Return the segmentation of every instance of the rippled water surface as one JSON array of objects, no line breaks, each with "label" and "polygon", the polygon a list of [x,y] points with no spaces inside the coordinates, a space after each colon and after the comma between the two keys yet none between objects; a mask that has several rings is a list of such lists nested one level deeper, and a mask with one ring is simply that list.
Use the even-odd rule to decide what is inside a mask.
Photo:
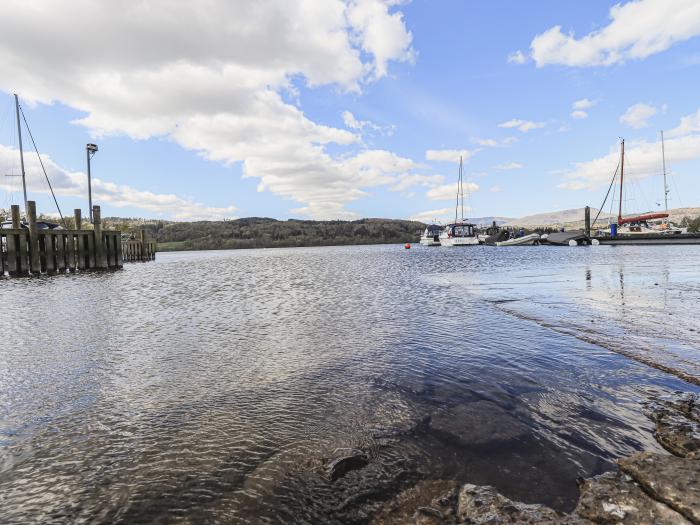
[{"label": "rippled water surface", "polygon": [[[569,510],[577,498],[576,478],[609,470],[615,458],[641,449],[659,450],[640,403],[661,392],[700,389],[700,327],[696,317],[700,299],[700,246],[555,248],[538,247],[439,249],[379,246],[159,254],[157,262],[127,265],[121,272],[1,281],[0,354],[0,523],[53,522],[136,522],[365,523],[382,503],[418,481],[443,479],[494,485],[508,497]],[[361,448],[370,458],[369,464],[331,482],[324,467],[340,448]]]}]

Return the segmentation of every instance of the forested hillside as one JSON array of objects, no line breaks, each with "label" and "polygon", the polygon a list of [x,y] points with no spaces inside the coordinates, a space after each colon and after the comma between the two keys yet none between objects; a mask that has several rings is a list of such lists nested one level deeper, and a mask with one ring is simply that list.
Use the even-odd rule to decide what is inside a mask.
[{"label": "forested hillside", "polygon": [[208,221],[194,222],[167,222],[159,221],[143,225],[159,243],[159,250],[187,250],[319,246],[359,244],[375,244],[417,242],[425,226],[420,222],[401,220],[377,219],[365,219],[354,221],[317,221],[295,220],[280,221],[266,218],[246,218],[237,220],[213,222]]}]

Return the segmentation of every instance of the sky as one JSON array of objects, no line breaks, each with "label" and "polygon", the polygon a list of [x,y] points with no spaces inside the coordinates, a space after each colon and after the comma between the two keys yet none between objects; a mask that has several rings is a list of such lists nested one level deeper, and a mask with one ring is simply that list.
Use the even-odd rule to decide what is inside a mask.
[{"label": "sky", "polygon": [[[670,207],[700,206],[700,3],[696,0],[577,1],[359,0],[156,0],[99,2],[95,0],[3,0],[0,13],[0,208],[23,203],[13,92],[17,94],[64,215],[79,207],[87,210],[86,142],[98,143],[99,151],[92,160],[93,195],[104,216],[197,220],[255,216],[310,219],[411,218],[426,221],[453,217],[460,155],[463,160],[469,217],[516,216],[601,204],[618,164],[621,137],[626,145],[624,209],[629,212],[664,208],[660,130],[664,131]],[[28,194],[45,214],[57,213],[30,139],[23,128]]]}]

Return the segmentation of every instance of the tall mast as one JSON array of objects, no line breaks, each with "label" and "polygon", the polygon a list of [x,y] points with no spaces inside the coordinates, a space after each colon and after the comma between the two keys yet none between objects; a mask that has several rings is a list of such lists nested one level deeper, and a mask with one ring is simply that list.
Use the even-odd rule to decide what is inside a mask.
[{"label": "tall mast", "polygon": [[25,219],[28,220],[28,203],[26,184],[25,170],[23,152],[22,135],[21,130],[19,105],[18,98],[17,94],[14,94],[15,101],[16,105],[16,113],[17,125],[19,148],[20,153],[21,171],[23,190],[25,213]]},{"label": "tall mast", "polygon": [[624,139],[622,139],[621,144],[621,154],[620,189],[619,211],[618,218],[618,225],[620,225],[622,221],[622,212],[623,190],[624,168]]},{"label": "tall mast", "polygon": [[461,222],[464,222],[464,201],[463,180],[463,165],[462,156],[460,156],[460,181],[461,203]]},{"label": "tall mast", "polygon": [[665,158],[665,154],[664,139],[663,130],[660,131],[661,137],[662,154],[663,166],[664,190],[664,195],[665,211],[668,212],[668,192],[669,194],[667,183],[667,178]]},{"label": "tall mast", "polygon": [[458,213],[459,203],[460,185],[461,173],[461,156],[460,158],[460,171],[458,176],[458,180],[456,196],[455,215],[455,219],[454,223],[457,224]]}]

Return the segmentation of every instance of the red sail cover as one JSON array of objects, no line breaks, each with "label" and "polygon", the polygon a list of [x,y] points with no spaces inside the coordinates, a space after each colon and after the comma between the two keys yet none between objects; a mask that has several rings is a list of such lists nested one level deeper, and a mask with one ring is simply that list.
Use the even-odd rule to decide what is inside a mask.
[{"label": "red sail cover", "polygon": [[669,213],[649,213],[651,214],[646,214],[633,217],[622,218],[618,220],[618,224],[620,225],[628,223],[637,222],[656,219],[669,217]]}]

